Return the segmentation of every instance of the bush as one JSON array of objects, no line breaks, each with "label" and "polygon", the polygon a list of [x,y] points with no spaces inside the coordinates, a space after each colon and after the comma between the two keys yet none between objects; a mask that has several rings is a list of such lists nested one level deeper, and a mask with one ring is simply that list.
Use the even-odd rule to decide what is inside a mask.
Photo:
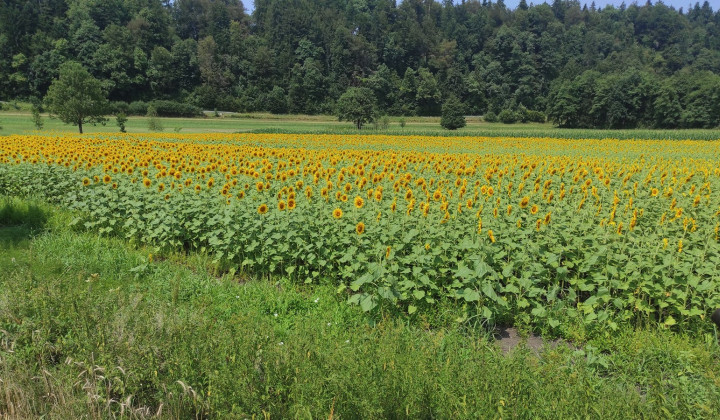
[{"label": "bush", "polygon": [[125,113],[121,112],[116,115],[116,123],[118,126],[120,130],[120,132],[125,133],[126,129],[125,125],[128,119]]},{"label": "bush", "polygon": [[483,118],[485,122],[493,123],[498,122],[498,116],[494,112],[490,111],[486,113]]},{"label": "bush", "polygon": [[153,105],[149,105],[146,116],[148,117],[148,129],[151,131],[163,131],[164,127],[158,117],[158,113]]},{"label": "bush", "polygon": [[526,114],[526,119],[528,122],[545,123],[546,121],[546,116],[543,112],[532,110],[528,110]]},{"label": "bush", "polygon": [[202,116],[201,108],[188,104],[179,102],[164,100],[155,100],[150,103],[155,109],[158,116],[165,117],[193,117]]},{"label": "bush", "polygon": [[128,104],[127,115],[133,115],[142,116],[147,114],[148,110],[148,103],[141,101],[135,101]]},{"label": "bush", "polygon": [[31,110],[34,124],[36,129],[40,130],[43,128],[44,124],[42,118],[40,114],[40,108],[37,106],[33,105]]},{"label": "bush", "polygon": [[129,112],[129,106],[127,102],[121,101],[112,101],[114,102],[109,102],[108,107],[108,113],[115,115],[120,114],[118,113],[123,113],[127,115]]},{"label": "bush", "polygon": [[498,116],[499,121],[505,124],[511,124],[516,123],[519,119],[519,114],[509,109],[503,109]]}]

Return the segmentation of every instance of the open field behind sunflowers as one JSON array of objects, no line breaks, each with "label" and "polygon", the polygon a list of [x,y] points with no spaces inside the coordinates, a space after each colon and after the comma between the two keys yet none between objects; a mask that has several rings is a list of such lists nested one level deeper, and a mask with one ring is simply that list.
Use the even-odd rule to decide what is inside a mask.
[{"label": "open field behind sunflowers", "polygon": [[466,317],[505,323],[519,323],[562,332],[571,326],[616,329],[623,324],[657,324],[708,329],[707,315],[720,304],[720,143],[712,141],[567,140],[547,138],[506,138],[271,134],[139,135],[96,135],[86,136],[0,136],[0,194],[40,197],[74,210],[78,227],[156,247],[158,253],[177,250],[207,252],[225,269],[240,273],[281,274],[301,283],[331,283],[352,302],[369,311],[379,304],[396,306],[412,314],[449,299],[466,306]]}]

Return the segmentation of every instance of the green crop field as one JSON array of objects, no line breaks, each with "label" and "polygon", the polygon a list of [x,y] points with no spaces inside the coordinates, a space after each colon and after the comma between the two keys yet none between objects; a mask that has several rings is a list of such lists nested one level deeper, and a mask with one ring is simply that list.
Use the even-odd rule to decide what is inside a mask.
[{"label": "green crop field", "polygon": [[[720,139],[720,129],[678,129],[670,130],[648,129],[604,130],[594,129],[559,129],[548,123],[509,124],[484,122],[481,117],[467,117],[467,127],[452,131],[441,129],[439,117],[390,117],[388,127],[377,127],[373,124],[368,124],[361,130],[357,130],[351,123],[338,121],[334,116],[278,115],[264,113],[225,113],[220,117],[215,117],[213,113],[207,113],[206,118],[160,118],[165,133],[235,133],[239,132],[282,133],[352,134],[365,133],[372,134],[405,135],[412,134],[434,136],[547,137],[553,138],[598,139],[608,138],[625,139],[675,139],[715,140]],[[31,114],[26,111],[1,111],[0,116],[0,135],[63,132],[72,133],[77,132],[77,128],[43,114],[42,117],[44,125],[41,131],[35,128]],[[129,117],[126,126],[127,131],[131,133],[148,132],[148,117]],[[119,132],[113,116],[109,116],[106,125],[89,125],[84,127],[85,133]],[[405,126],[401,127],[401,120],[405,120]]]}]

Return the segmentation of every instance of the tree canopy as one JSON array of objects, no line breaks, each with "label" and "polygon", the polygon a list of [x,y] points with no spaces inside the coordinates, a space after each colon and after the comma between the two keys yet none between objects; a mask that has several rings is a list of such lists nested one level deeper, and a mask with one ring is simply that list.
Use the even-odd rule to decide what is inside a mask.
[{"label": "tree canopy", "polygon": [[443,128],[450,130],[455,130],[466,126],[466,121],[464,115],[464,107],[460,101],[455,96],[451,96],[442,106],[441,122],[440,123]]},{"label": "tree canopy", "polygon": [[352,121],[359,130],[365,124],[374,121],[377,116],[377,111],[376,100],[371,89],[360,87],[351,87],[339,97],[337,104],[337,113],[339,121]]},{"label": "tree canopy", "polygon": [[559,126],[586,127],[701,127],[718,125],[713,97],[720,72],[720,15],[706,0],[683,10],[667,6],[660,2],[632,2],[627,6],[598,8],[575,0],[555,0],[551,3],[523,1],[512,11],[502,1],[468,0],[460,2],[428,0],[256,0],[250,16],[240,0],[45,0],[41,2],[6,0],[0,3],[0,99],[43,98],[62,63],[77,59],[101,83],[112,103],[162,100],[182,102],[206,109],[303,113],[333,113],[337,101],[349,85],[372,89],[380,113],[392,115],[441,115],[442,105],[452,95],[466,106],[467,114],[520,115],[527,110],[546,114]]},{"label": "tree canopy", "polygon": [[61,121],[78,126],[79,132],[83,134],[83,124],[90,123],[104,122],[107,106],[107,100],[100,81],[94,78],[79,62],[68,61],[59,68],[59,77],[52,81],[45,98],[45,102],[51,113],[57,115]]}]

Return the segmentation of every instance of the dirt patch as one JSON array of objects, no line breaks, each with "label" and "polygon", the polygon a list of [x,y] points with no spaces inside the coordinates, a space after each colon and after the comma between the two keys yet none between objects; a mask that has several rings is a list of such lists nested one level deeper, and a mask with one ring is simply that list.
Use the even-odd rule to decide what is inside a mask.
[{"label": "dirt patch", "polygon": [[548,340],[536,335],[532,334],[526,337],[520,335],[518,329],[511,327],[498,327],[495,331],[494,336],[496,345],[498,345],[503,354],[508,354],[519,346],[523,346],[527,348],[537,355],[539,355],[544,347],[554,348],[562,345],[571,346],[566,342],[558,339],[552,340]]}]

